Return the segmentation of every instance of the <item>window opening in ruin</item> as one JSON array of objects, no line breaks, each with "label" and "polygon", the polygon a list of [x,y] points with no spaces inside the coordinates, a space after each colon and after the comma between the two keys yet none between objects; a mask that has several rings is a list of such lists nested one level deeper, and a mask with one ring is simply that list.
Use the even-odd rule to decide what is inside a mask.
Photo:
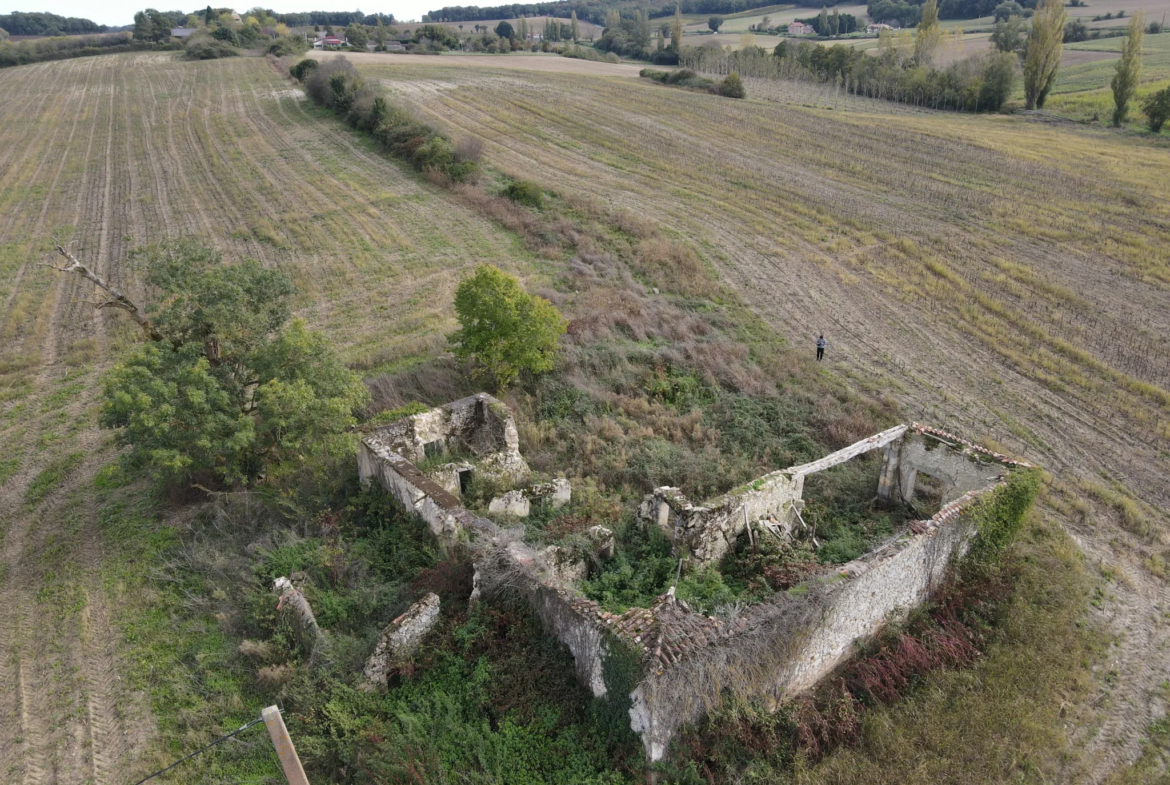
[{"label": "window opening in ruin", "polygon": [[441,439],[430,442],[424,443],[424,458],[434,458],[443,455],[446,451],[445,442]]}]

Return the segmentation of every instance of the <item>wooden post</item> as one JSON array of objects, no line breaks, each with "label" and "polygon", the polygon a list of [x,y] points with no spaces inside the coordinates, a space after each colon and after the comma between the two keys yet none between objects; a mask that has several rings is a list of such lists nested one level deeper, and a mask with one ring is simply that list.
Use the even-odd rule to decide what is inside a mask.
[{"label": "wooden post", "polygon": [[273,745],[282,767],[286,779],[289,785],[309,785],[308,781],[292,741],[284,723],[279,709],[275,706],[270,706],[262,710],[262,717],[268,730]]}]

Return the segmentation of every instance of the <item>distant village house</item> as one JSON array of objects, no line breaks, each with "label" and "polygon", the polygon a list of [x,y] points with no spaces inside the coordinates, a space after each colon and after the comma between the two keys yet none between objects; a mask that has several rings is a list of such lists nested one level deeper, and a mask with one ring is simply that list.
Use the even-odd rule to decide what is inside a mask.
[{"label": "distant village house", "polygon": [[808,35],[815,34],[815,29],[810,25],[798,21],[794,21],[788,25],[788,35]]}]

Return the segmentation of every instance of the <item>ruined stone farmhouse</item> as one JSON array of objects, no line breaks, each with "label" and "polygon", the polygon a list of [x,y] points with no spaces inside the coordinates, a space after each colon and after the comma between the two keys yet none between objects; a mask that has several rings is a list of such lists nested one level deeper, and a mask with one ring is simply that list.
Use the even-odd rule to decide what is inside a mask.
[{"label": "ruined stone farmhouse", "polygon": [[[1023,464],[964,441],[955,435],[919,424],[904,423],[812,462],[775,471],[711,500],[694,502],[672,487],[656,488],[642,503],[638,513],[645,526],[661,526],[687,569],[717,564],[740,537],[801,537],[805,479],[872,451],[881,451],[882,465],[876,495],[881,499],[910,501],[920,480],[927,476],[942,495],[942,508],[929,519],[916,520],[858,559],[811,578],[726,620],[702,615],[668,591],[647,608],[632,608],[622,614],[607,613],[573,586],[586,575],[585,560],[557,546],[534,548],[516,534],[464,508],[459,497],[477,471],[505,480],[515,489],[492,501],[491,510],[524,516],[532,503],[569,503],[571,490],[564,479],[528,486],[529,470],[519,450],[515,424],[508,407],[483,393],[393,423],[365,435],[358,455],[362,482],[375,482],[425,520],[437,538],[467,538],[476,556],[474,598],[485,592],[514,591],[533,607],[546,629],[573,653],[578,680],[598,698],[628,700],[631,728],[641,736],[649,761],[662,760],[677,730],[717,705],[725,689],[773,704],[813,687],[850,657],[857,642],[875,634],[888,621],[921,603],[941,582],[952,559],[965,553],[976,533],[974,505]],[[406,614],[385,632],[378,648],[383,653],[422,637],[401,625],[438,616],[428,608]],[[597,555],[613,554],[613,535],[601,526],[589,531]],[[385,674],[383,661],[368,666],[369,673]]]}]

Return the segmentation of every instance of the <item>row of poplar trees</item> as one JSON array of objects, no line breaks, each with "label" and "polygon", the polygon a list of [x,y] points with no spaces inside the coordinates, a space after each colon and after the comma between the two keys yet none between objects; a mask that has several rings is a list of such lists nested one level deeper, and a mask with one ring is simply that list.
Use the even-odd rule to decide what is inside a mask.
[{"label": "row of poplar trees", "polygon": [[[1067,14],[1062,0],[1043,0],[1033,17],[1024,56],[1023,73],[1026,109],[1042,108],[1056,78],[1060,62]],[[1127,118],[1131,101],[1137,88],[1141,63],[1140,58],[1144,35],[1145,13],[1139,10],[1131,19],[1128,32],[1111,86],[1114,98],[1113,125],[1119,127]]]}]

